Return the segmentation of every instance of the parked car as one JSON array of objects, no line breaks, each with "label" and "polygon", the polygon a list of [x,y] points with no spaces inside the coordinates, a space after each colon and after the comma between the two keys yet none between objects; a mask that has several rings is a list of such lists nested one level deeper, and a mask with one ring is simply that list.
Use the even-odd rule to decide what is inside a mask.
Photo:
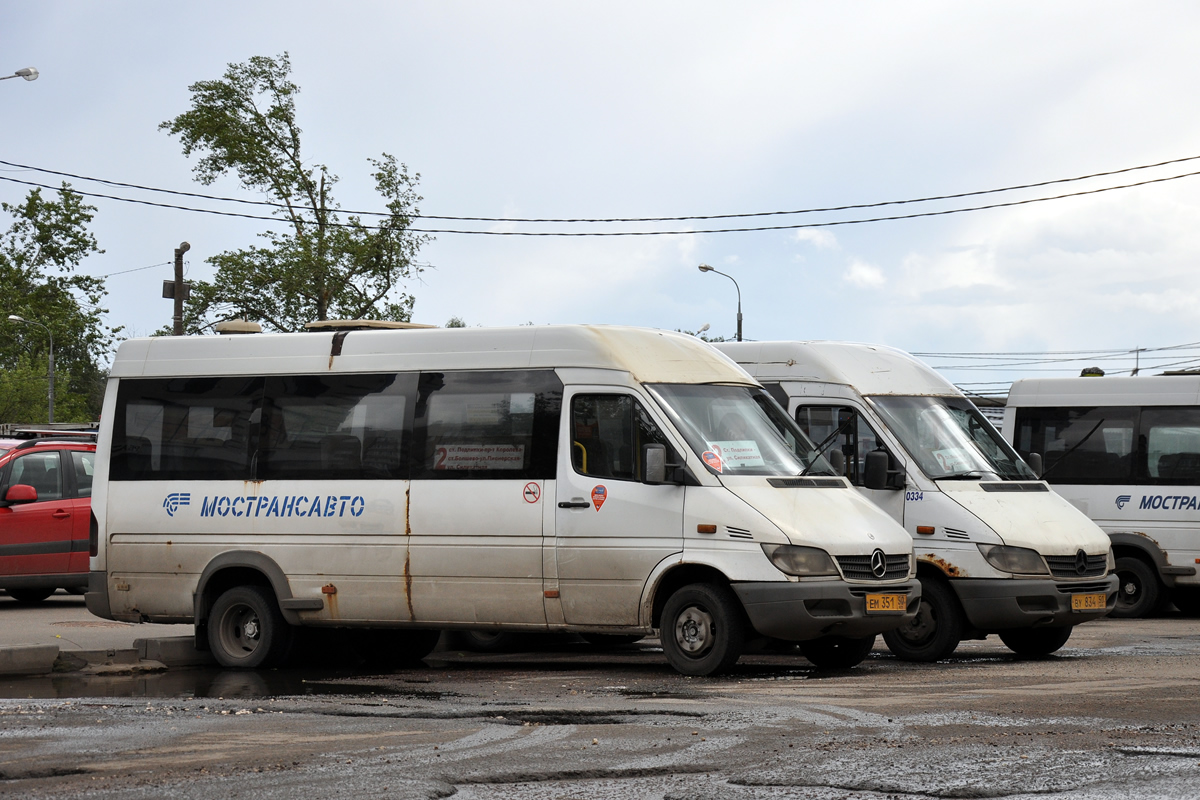
[{"label": "parked car", "polygon": [[94,469],[96,444],[75,439],[43,439],[23,440],[0,454],[0,538],[0,587],[16,600],[25,603],[41,602],[60,587],[79,594],[87,588],[89,560],[90,502]]}]

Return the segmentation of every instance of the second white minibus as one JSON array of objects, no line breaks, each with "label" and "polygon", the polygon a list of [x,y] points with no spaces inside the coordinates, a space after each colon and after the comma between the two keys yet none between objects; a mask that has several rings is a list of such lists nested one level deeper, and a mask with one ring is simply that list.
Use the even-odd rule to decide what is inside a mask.
[{"label": "second white minibus", "polygon": [[793,641],[817,666],[850,667],[864,659],[878,633],[910,623],[920,602],[910,537],[812,453],[815,447],[752,378],[712,347],[682,334],[618,327],[548,326],[501,329],[354,330],[325,333],[160,338],[125,341],[116,354],[105,399],[96,466],[89,610],[109,620],[194,623],[198,642],[226,666],[266,666],[282,658],[295,626],[376,627],[423,656],[436,629],[647,634],[658,629],[669,664],[685,674],[708,675],[730,667],[754,636]]},{"label": "second white minibus", "polygon": [[1114,547],[1120,590],[1114,616],[1141,618],[1170,600],[1186,613],[1200,614],[1200,500],[1200,374],[1155,376],[1089,377],[1017,380],[1010,389],[1003,426],[1004,436],[1022,455],[1037,454],[1043,461],[1042,478],[1108,533]]},{"label": "second white minibus", "polygon": [[819,448],[839,460],[851,482],[907,529],[913,539],[922,589],[921,611],[912,622],[883,634],[890,650],[902,659],[933,662],[951,654],[963,638],[983,638],[995,632],[1013,652],[1042,656],[1063,647],[1075,625],[1104,615],[1115,606],[1116,581],[1108,539],[1095,524],[1041,482],[972,403],[943,377],[907,353],[885,346],[825,341],[728,343],[716,345],[766,386]]}]

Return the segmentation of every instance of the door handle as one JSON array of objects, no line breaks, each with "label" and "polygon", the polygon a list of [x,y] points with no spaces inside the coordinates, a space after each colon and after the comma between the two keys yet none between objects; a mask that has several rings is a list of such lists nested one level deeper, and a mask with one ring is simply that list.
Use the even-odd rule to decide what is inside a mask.
[{"label": "door handle", "polygon": [[590,504],[585,501],[581,501],[577,502],[573,501],[558,502],[558,508],[568,509],[573,508],[588,508]]},{"label": "door handle", "polygon": [[56,519],[66,519],[70,518],[71,514],[69,512],[59,509],[52,513],[52,517]]}]

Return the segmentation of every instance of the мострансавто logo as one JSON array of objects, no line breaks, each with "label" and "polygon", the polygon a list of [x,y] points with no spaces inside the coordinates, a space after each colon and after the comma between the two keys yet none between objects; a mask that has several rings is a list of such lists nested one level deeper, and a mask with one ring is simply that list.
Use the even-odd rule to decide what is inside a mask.
[{"label": "\u043c\u043e\u0441\u0442\u0440\u0430\u043d\u0441\u0430\u0432\u0442\u043e logo", "polygon": [[[200,517],[220,516],[247,517],[328,517],[361,516],[365,509],[365,498],[361,496],[323,496],[263,496],[259,497],[205,496],[200,502]],[[171,493],[164,501],[163,506],[172,517],[180,506],[190,505],[190,493]]]},{"label": "\u043c\u043e\u0441\u0442\u0440\u0430\u043d\u0441\u0430\u0432\u0442\u043e logo", "polygon": [[[1174,510],[1178,511],[1191,510],[1200,510],[1200,497],[1189,495],[1142,495],[1137,508],[1141,510]],[[1132,497],[1128,495],[1119,495],[1114,502],[1119,510],[1123,510],[1126,505],[1132,503]]]}]

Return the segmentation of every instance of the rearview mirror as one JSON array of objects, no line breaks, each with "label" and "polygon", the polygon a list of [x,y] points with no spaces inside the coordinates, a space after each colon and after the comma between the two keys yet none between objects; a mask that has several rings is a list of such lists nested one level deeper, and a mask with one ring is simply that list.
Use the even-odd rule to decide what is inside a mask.
[{"label": "rearview mirror", "polygon": [[1043,471],[1043,460],[1040,453],[1031,453],[1024,459],[1034,473],[1036,477],[1041,478]]},{"label": "rearview mirror", "polygon": [[5,500],[9,503],[15,504],[20,503],[36,502],[38,498],[37,491],[32,485],[18,484],[11,487],[5,495]]},{"label": "rearview mirror", "polygon": [[643,482],[650,484],[661,484],[666,482],[666,447],[661,444],[652,443],[643,446]]},{"label": "rearview mirror", "polygon": [[865,488],[873,490],[882,490],[887,488],[887,476],[889,460],[887,453],[881,449],[867,452],[864,459],[863,481]]}]

